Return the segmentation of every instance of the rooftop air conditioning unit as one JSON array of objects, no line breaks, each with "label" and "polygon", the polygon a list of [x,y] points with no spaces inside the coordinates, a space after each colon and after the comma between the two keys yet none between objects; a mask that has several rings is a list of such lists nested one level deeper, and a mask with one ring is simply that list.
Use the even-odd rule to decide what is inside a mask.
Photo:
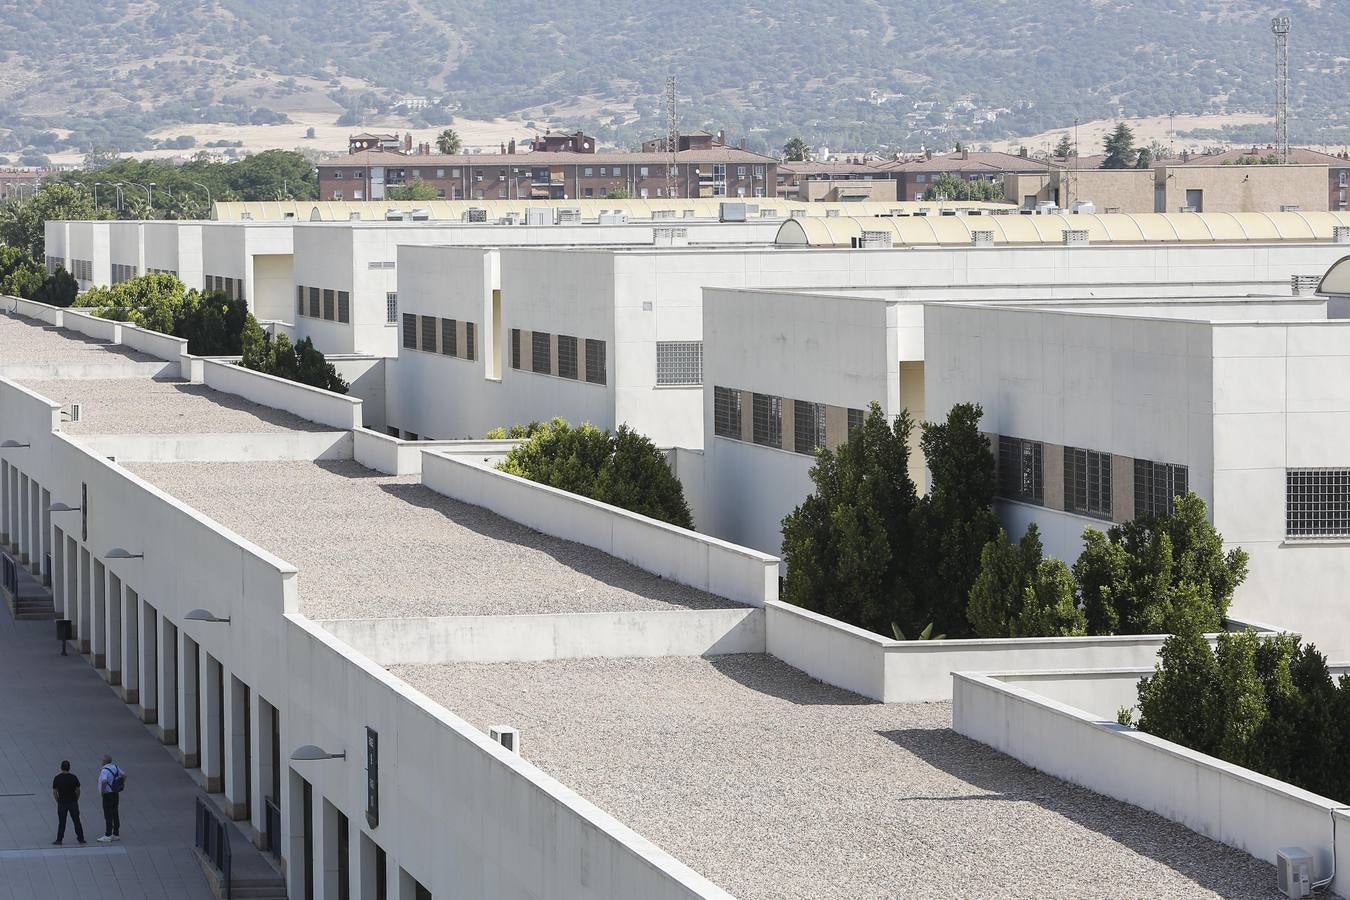
[{"label": "rooftop air conditioning unit", "polygon": [[1065,229],[1063,232],[1063,244],[1066,246],[1085,246],[1089,244],[1089,233],[1087,229]]},{"label": "rooftop air conditioning unit", "polygon": [[683,219],[692,219],[696,218],[696,214],[695,210],[691,209],[687,209],[683,211]]},{"label": "rooftop air conditioning unit", "polygon": [[1282,204],[1280,207],[1280,212],[1297,212],[1301,211],[1301,206],[1296,204],[1286,205]]},{"label": "rooftop air conditioning unit", "polygon": [[1121,207],[1115,206],[1106,206],[1104,212],[1107,214],[1120,214],[1122,211]]},{"label": "rooftop air conditioning unit", "polygon": [[688,228],[668,226],[653,228],[653,242],[655,246],[689,246]]},{"label": "rooftop air conditioning unit", "polygon": [[348,216],[348,221],[360,221],[361,216],[359,212],[350,212]]},{"label": "rooftop air conditioning unit", "polygon": [[655,220],[676,219],[676,211],[672,209],[653,210],[652,217]]},{"label": "rooftop air conditioning unit", "polygon": [[253,219],[252,213],[246,211],[241,214],[241,220],[250,221]]},{"label": "rooftop air conditioning unit", "polygon": [[1301,847],[1286,847],[1277,850],[1277,876],[1278,888],[1287,898],[1302,898],[1311,897],[1313,893],[1313,857]]},{"label": "rooftop air conditioning unit", "polygon": [[519,755],[520,751],[520,736],[518,730],[509,726],[500,725],[491,727],[489,732],[491,740],[499,744],[510,752]]},{"label": "rooftop air conditioning unit", "polygon": [[385,221],[403,221],[405,217],[403,212],[401,210],[391,209],[386,211],[385,216]]},{"label": "rooftop air conditioning unit", "polygon": [[580,208],[570,207],[568,208],[558,208],[556,211],[556,222],[559,224],[579,224],[582,220],[582,216]]},{"label": "rooftop air conditioning unit", "polygon": [[892,208],[888,211],[888,215],[893,217],[902,216],[907,216],[908,212],[902,208]]},{"label": "rooftop air conditioning unit", "polygon": [[757,216],[759,213],[759,204],[747,203],[746,202],[745,207],[747,217]]},{"label": "rooftop air conditioning unit", "polygon": [[1196,213],[1197,209],[1192,206],[1183,206],[1178,208],[1178,212],[1183,213]]},{"label": "rooftop air conditioning unit", "polygon": [[1059,208],[1054,202],[1048,201],[1042,201],[1036,205],[1035,209],[1037,214],[1045,215],[1048,214],[1054,214],[1059,212]]},{"label": "rooftop air conditioning unit", "polygon": [[795,219],[807,217],[808,214],[806,210],[800,209],[794,209],[789,211],[789,217]]},{"label": "rooftop air conditioning unit", "polygon": [[1075,214],[1086,214],[1091,215],[1096,213],[1095,205],[1092,201],[1078,200],[1073,203],[1072,212]]},{"label": "rooftop air conditioning unit", "polygon": [[599,224],[604,225],[613,225],[626,224],[628,220],[627,214],[618,210],[611,212],[603,212],[599,217]]},{"label": "rooftop air conditioning unit", "polygon": [[1350,226],[1344,225],[1333,226],[1332,233],[1332,242],[1338,244],[1350,244]]},{"label": "rooftop air conditioning unit", "polygon": [[1293,296],[1306,296],[1312,294],[1316,289],[1320,282],[1320,277],[1317,275],[1299,274],[1291,275],[1291,288]]},{"label": "rooftop air conditioning unit", "polygon": [[412,209],[410,216],[412,221],[429,221],[430,217],[430,212],[426,209]]},{"label": "rooftop air conditioning unit", "polygon": [[827,209],[825,213],[827,218],[834,218],[840,216],[840,210],[836,209]]},{"label": "rooftop air conditioning unit", "polygon": [[70,412],[69,421],[72,423],[79,423],[82,419],[82,405],[79,403],[72,403],[70,407]]},{"label": "rooftop air conditioning unit", "polygon": [[759,209],[759,215],[761,219],[767,219],[778,218],[779,214],[777,208],[766,208],[768,207]]},{"label": "rooftop air conditioning unit", "polygon": [[857,241],[857,247],[861,249],[875,249],[892,248],[894,234],[889,231],[875,231],[863,230]]},{"label": "rooftop air conditioning unit", "polygon": [[296,218],[296,215],[294,211],[290,211],[283,214],[283,219],[292,220]]},{"label": "rooftop air conditioning unit", "polygon": [[993,246],[994,240],[994,232],[991,230],[972,230],[971,235],[972,245],[976,247],[989,247]]},{"label": "rooftop air conditioning unit", "polygon": [[719,221],[724,222],[746,222],[748,211],[746,204],[737,202],[723,202],[719,204]]},{"label": "rooftop air conditioning unit", "polygon": [[915,214],[921,216],[927,216],[931,214],[933,208],[927,207],[920,207]]},{"label": "rooftop air conditioning unit", "polygon": [[464,213],[462,218],[464,222],[473,223],[487,223],[487,210],[482,208],[468,208]]},{"label": "rooftop air conditioning unit", "polygon": [[548,208],[538,207],[528,207],[525,212],[525,224],[531,226],[545,226],[553,224],[553,218],[551,212]]}]

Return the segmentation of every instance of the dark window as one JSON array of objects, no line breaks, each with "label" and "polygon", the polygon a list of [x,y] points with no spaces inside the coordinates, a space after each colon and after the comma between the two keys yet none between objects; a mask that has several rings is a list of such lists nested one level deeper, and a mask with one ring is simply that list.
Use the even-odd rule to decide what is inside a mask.
[{"label": "dark window", "polygon": [[1286,535],[1290,538],[1350,538],[1350,468],[1311,468],[1306,469],[1289,469],[1286,473]]},{"label": "dark window", "polygon": [[305,286],[297,286],[297,311],[298,315],[303,316],[305,315]]},{"label": "dark window", "polygon": [[1166,515],[1175,511],[1175,498],[1188,493],[1188,471],[1186,466],[1154,462],[1137,458],[1134,462],[1134,513],[1136,517]]},{"label": "dark window", "polygon": [[337,291],[338,307],[338,321],[342,323],[350,323],[350,294],[346,291]]},{"label": "dark window", "polygon": [[847,410],[847,430],[850,440],[854,430],[862,427],[865,421],[866,410],[851,408]]},{"label": "dark window", "polygon": [[586,339],[585,343],[586,365],[586,382],[606,385],[606,352],[605,341]]},{"label": "dark window", "polygon": [[576,379],[578,375],[577,337],[568,335],[558,335],[558,375],[563,378]]},{"label": "dark window", "polygon": [[520,369],[521,346],[521,333],[519,329],[511,329],[510,335],[511,339],[511,367],[514,369]]},{"label": "dark window", "polygon": [[1065,447],[1064,455],[1065,510],[1101,518],[1111,518],[1111,454],[1084,449]]},{"label": "dark window", "polygon": [[402,332],[402,347],[405,349],[417,349],[417,316],[404,313],[402,319],[403,319]]},{"label": "dark window", "polygon": [[321,317],[320,301],[320,289],[316,287],[309,287],[309,316],[317,319]]},{"label": "dark window", "polygon": [[330,321],[336,319],[335,298],[335,292],[331,289],[323,289],[323,318]]},{"label": "dark window", "polygon": [[714,387],[714,431],[717,436],[742,439],[742,421],[741,394],[738,390],[722,387]]},{"label": "dark window", "polygon": [[798,400],[794,402],[794,441],[793,448],[797,453],[814,454],[817,448],[826,447],[826,405]]},{"label": "dark window", "polygon": [[457,320],[449,319],[440,319],[441,329],[441,345],[440,352],[445,355],[452,356],[458,356],[458,349]]},{"label": "dark window", "polygon": [[539,374],[551,374],[551,333],[535,331],[532,334],[532,372]]},{"label": "dark window", "polygon": [[420,346],[423,351],[432,352],[436,352],[436,318],[431,316],[422,316],[420,324]]},{"label": "dark window", "polygon": [[1043,444],[1039,442],[1004,436],[1000,436],[998,444],[999,482],[999,494],[1005,498],[1038,504],[1043,503]]},{"label": "dark window", "polygon": [[781,412],[781,398],[775,396],[756,393],[752,395],[752,438],[755,444],[782,448]]},{"label": "dark window", "polygon": [[465,343],[464,358],[471,361],[476,359],[476,336],[475,323],[471,322],[465,322]]}]

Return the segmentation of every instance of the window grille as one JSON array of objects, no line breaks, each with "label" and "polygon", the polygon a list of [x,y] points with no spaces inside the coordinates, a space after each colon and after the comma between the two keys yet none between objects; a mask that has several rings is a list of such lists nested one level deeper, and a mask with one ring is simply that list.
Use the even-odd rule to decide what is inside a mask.
[{"label": "window grille", "polygon": [[576,379],[578,375],[577,337],[568,335],[558,335],[558,375],[563,378]]},{"label": "window grille", "polygon": [[532,371],[537,374],[551,374],[552,370],[551,361],[551,333],[536,331],[531,335],[532,357]]},{"label": "window grille", "polygon": [[586,339],[585,343],[586,361],[586,381],[591,383],[606,384],[606,347],[604,341],[598,340]]},{"label": "window grille", "polygon": [[1039,504],[1043,503],[1043,444],[1038,442],[1000,435],[998,444],[999,478],[1000,495],[1006,498]]},{"label": "window grille", "polygon": [[316,287],[309,287],[309,316],[316,319],[321,317],[320,302],[320,288]]},{"label": "window grille", "polygon": [[402,347],[405,349],[417,349],[417,317],[412,314],[403,314],[402,321]]},{"label": "window grille", "polygon": [[441,341],[440,352],[445,355],[452,356],[458,356],[457,320],[451,319],[441,319]]},{"label": "window grille", "polygon": [[754,443],[774,447],[782,447],[781,416],[781,398],[774,396],[755,393],[752,397],[752,439]]},{"label": "window grille", "polygon": [[1324,538],[1350,538],[1350,468],[1303,468],[1286,470],[1286,537],[1293,539]]},{"label": "window grille", "polygon": [[865,421],[866,415],[866,410],[850,408],[847,411],[847,431],[850,440],[854,430],[862,427]]},{"label": "window grille", "polygon": [[305,300],[306,288],[303,286],[297,286],[297,314],[300,316],[304,316],[306,311],[305,308]]},{"label": "window grille", "polygon": [[395,324],[398,320],[397,292],[386,292],[386,320],[387,324]]},{"label": "window grille", "polygon": [[420,329],[420,339],[421,345],[420,349],[427,352],[436,352],[436,318],[432,316],[421,316]]},{"label": "window grille", "polygon": [[656,385],[700,385],[702,381],[703,357],[703,343],[698,341],[657,342],[656,369]]},{"label": "window grille", "polygon": [[476,359],[476,332],[475,323],[471,322],[465,322],[465,339],[464,358],[471,361]]},{"label": "window grille", "polygon": [[1065,447],[1064,455],[1065,510],[1101,518],[1111,518],[1111,454],[1084,449]]},{"label": "window grille", "polygon": [[814,454],[817,448],[826,447],[826,408],[825,404],[802,401],[794,401],[794,450],[799,453]]},{"label": "window grille", "polygon": [[740,391],[724,387],[714,387],[714,432],[717,436],[740,439],[742,435],[742,400]]},{"label": "window grille", "polygon": [[521,355],[521,333],[519,329],[511,329],[511,367],[514,369],[520,369]]},{"label": "window grille", "polygon": [[335,299],[335,292],[331,289],[323,289],[323,319],[331,321],[336,318]]},{"label": "window grille", "polygon": [[338,307],[338,321],[342,323],[350,323],[350,293],[346,291],[337,291]]},{"label": "window grille", "polygon": [[1136,517],[1166,515],[1175,512],[1175,498],[1188,492],[1188,471],[1186,466],[1161,463],[1140,459],[1134,459],[1134,513]]}]

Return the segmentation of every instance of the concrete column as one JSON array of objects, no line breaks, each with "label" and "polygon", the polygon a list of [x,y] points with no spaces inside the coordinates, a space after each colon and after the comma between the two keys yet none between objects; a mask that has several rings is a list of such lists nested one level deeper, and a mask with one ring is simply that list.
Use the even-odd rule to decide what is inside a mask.
[{"label": "concrete column", "polygon": [[50,568],[43,571],[42,566],[46,564],[48,556],[53,556],[52,533],[50,509],[51,499],[49,490],[43,488],[40,492],[39,518],[41,530],[41,554],[38,561],[39,569],[42,574],[42,581],[45,586],[51,586],[54,568],[54,557]]},{"label": "concrete column", "polygon": [[226,795],[226,811],[235,821],[250,819],[251,796],[250,747],[250,691],[247,684],[230,674],[226,679],[225,696],[224,790]]},{"label": "concrete column", "polygon": [[28,564],[30,557],[31,540],[30,527],[31,522],[30,505],[30,487],[27,475],[19,474],[19,516],[17,526],[17,538],[19,559],[21,563]]},{"label": "concrete column", "polygon": [[123,667],[123,622],[122,585],[120,579],[109,570],[105,574],[106,581],[105,622],[107,641],[105,653],[106,667],[102,674],[108,683],[115,686],[120,685]]},{"label": "concrete column", "polygon": [[315,834],[316,834],[315,854],[317,874],[314,896],[323,900],[339,900],[339,810],[327,800],[323,800],[315,804],[316,808]]},{"label": "concrete column", "polygon": [[78,573],[79,601],[77,628],[81,653],[87,654],[91,653],[93,628],[92,613],[92,589],[91,558],[87,549],[79,547],[79,569]]},{"label": "concrete column", "polygon": [[[157,665],[158,679],[154,713],[156,725],[155,731],[161,742],[167,745],[176,745],[178,741],[179,705],[179,640],[177,628],[165,618],[161,617],[147,604],[147,610],[154,618],[158,641]],[[148,681],[143,696],[147,701]],[[146,709],[144,714],[147,718],[151,711]]]},{"label": "concrete column", "polygon": [[107,649],[106,576],[106,569],[101,561],[94,559],[92,566],[92,577],[91,582],[93,606],[91,612],[91,663],[97,669],[104,669]]},{"label": "concrete column", "polygon": [[287,788],[287,801],[282,807],[282,825],[284,834],[285,864],[288,897],[304,899],[306,883],[311,883],[314,876],[311,867],[307,865],[306,853],[307,835],[311,834],[313,829],[312,814],[306,803],[307,783],[295,770],[288,769]]},{"label": "concrete column", "polygon": [[[360,850],[352,856],[357,868],[353,871],[352,884],[358,887],[355,895],[365,900],[379,896],[380,878],[384,879],[385,897],[395,897],[394,891],[389,888],[388,861],[384,851],[363,831],[360,831]],[[381,865],[383,860],[383,872]]]},{"label": "concrete column", "polygon": [[8,544],[10,540],[11,527],[10,510],[11,495],[10,486],[10,466],[7,460],[0,460],[0,543]]},{"label": "concrete column", "polygon": [[43,544],[42,535],[42,518],[40,506],[41,490],[39,483],[30,478],[29,485],[29,533],[30,551],[29,568],[31,573],[40,576]]},{"label": "concrete column", "polygon": [[195,768],[201,765],[201,738],[199,730],[200,711],[200,650],[195,641],[180,632],[178,673],[180,677],[180,687],[177,712],[179,761],[186,768]]},{"label": "concrete column", "polygon": [[200,709],[201,713],[200,757],[207,793],[220,793],[224,792],[223,753],[224,723],[222,667],[209,653],[199,652],[200,675],[199,682],[201,689]]},{"label": "concrete column", "polygon": [[140,600],[138,594],[128,586],[124,585],[122,604],[122,699],[129,704],[139,704],[141,677],[144,665],[141,649],[141,623]]},{"label": "concrete column", "polygon": [[137,678],[138,697],[135,701],[139,707],[138,711],[143,722],[150,724],[157,722],[159,705],[159,668],[160,640],[158,632],[157,611],[137,595],[135,612],[138,622],[139,663]]},{"label": "concrete column", "polygon": [[66,541],[64,534],[60,529],[55,528],[53,538],[52,591],[54,611],[58,619],[69,618],[66,610],[67,576],[65,559]]},{"label": "concrete column", "polygon": [[398,881],[397,900],[420,900],[417,894],[418,881],[405,870],[400,867],[398,871]]},{"label": "concrete column", "polygon": [[[250,821],[257,834],[255,844],[260,849],[265,849],[266,810],[264,801],[271,795],[274,776],[273,753],[279,737],[273,733],[273,707],[255,692],[249,711],[250,717],[249,738],[250,742],[249,755],[253,770],[250,786]],[[282,802],[278,796],[273,802]]]}]

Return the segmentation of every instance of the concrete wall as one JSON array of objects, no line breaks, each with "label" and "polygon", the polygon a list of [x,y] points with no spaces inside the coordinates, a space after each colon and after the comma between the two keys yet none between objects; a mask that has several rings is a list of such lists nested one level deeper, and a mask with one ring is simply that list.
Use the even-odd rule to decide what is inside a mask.
[{"label": "concrete wall", "polygon": [[344,430],[362,427],[362,401],[299,383],[268,375],[228,363],[208,359],[203,362],[204,383],[209,387],[239,396],[257,403],[290,412],[316,423]]},{"label": "concrete wall", "polygon": [[1203,198],[1203,212],[1279,212],[1282,206],[1293,205],[1305,212],[1329,210],[1328,167],[1324,165],[1163,165],[1156,168],[1156,184],[1163,192],[1163,207],[1157,211],[1175,213],[1188,205],[1188,190],[1201,190]]},{"label": "concrete wall", "polygon": [[778,562],[776,558],[495,470],[487,466],[428,452],[423,459],[423,482],[429,489],[464,502],[484,507],[544,533],[593,547],[666,578],[743,604],[761,606],[778,596]]},{"label": "concrete wall", "polygon": [[381,665],[517,662],[583,658],[617,658],[714,655],[765,652],[764,613],[761,609],[738,609],[635,611],[578,614],[371,619],[323,621],[323,627]]},{"label": "concrete wall", "polygon": [[381,431],[386,425],[386,402],[387,398],[386,359],[380,357],[335,355],[326,357],[341,377],[348,383],[348,397],[362,401],[363,426]]},{"label": "concrete wall", "polygon": [[[1038,695],[1020,685],[1003,683],[998,676],[964,673],[953,676],[953,728],[961,734],[991,746],[1043,772],[1162,815],[1208,837],[1243,850],[1273,864],[1278,847],[1300,846],[1315,854],[1317,879],[1330,877],[1334,857],[1346,847],[1333,836],[1332,811],[1345,808],[1325,798],[1101,718]],[[1347,889],[1345,869],[1336,866],[1338,878],[1330,888],[1341,893]]]},{"label": "concrete wall", "polygon": [[122,463],[137,462],[175,462],[325,460],[353,458],[353,432],[284,432],[251,434],[125,435],[80,435],[80,441],[92,451]]},{"label": "concrete wall", "polygon": [[403,440],[362,427],[352,432],[354,460],[369,468],[389,475],[421,475],[423,454],[429,451],[437,451],[458,457],[468,457],[489,465],[497,465],[520,441],[512,440],[490,441],[415,441]]}]

